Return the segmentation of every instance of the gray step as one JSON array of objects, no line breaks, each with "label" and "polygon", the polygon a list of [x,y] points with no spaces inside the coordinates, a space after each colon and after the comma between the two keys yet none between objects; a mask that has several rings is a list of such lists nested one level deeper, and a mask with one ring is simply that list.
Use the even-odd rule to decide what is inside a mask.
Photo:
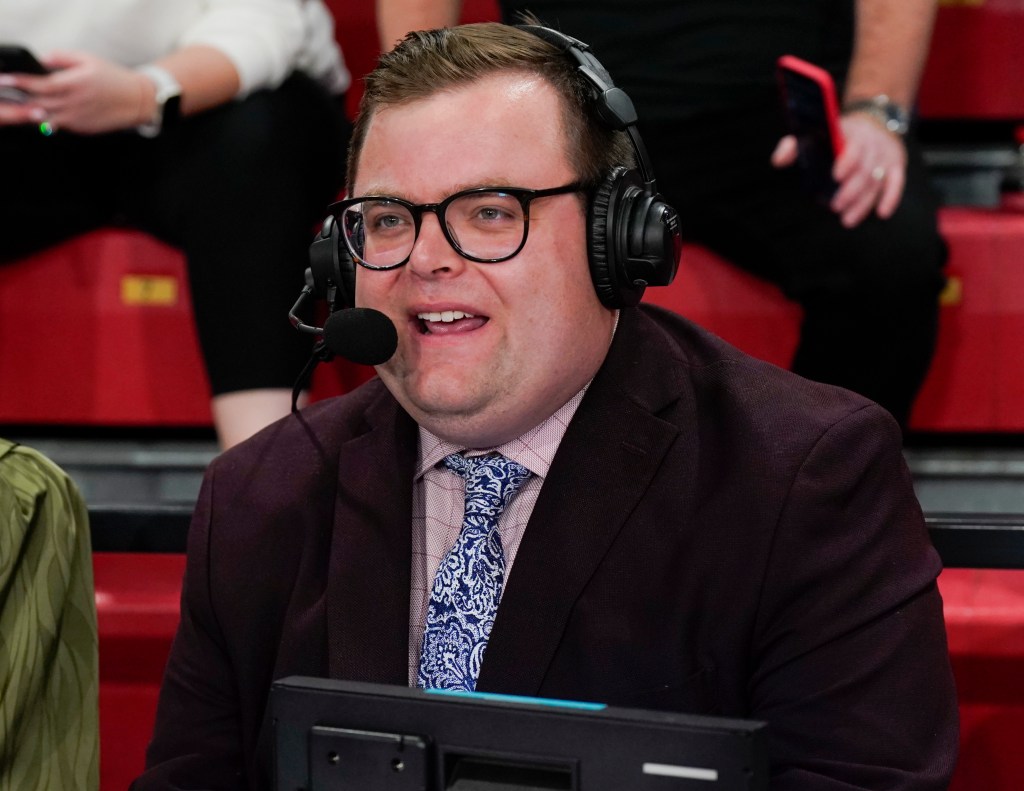
[{"label": "gray step", "polygon": [[[76,482],[90,506],[129,505],[191,506],[195,501],[205,467],[219,451],[213,440],[166,441],[59,439],[27,436],[10,438],[39,450],[68,472]],[[905,453],[925,513],[1024,514],[1024,447],[1019,448],[908,448]]]}]

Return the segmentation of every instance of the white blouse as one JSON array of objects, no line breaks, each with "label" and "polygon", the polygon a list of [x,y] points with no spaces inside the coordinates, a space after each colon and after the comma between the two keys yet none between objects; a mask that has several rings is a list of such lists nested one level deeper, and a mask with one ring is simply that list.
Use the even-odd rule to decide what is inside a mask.
[{"label": "white blouse", "polygon": [[234,64],[240,76],[239,97],[261,88],[276,88],[294,70],[304,71],[322,82],[332,93],[342,93],[351,80],[334,37],[333,17],[321,0],[0,0],[0,42],[25,46],[40,58],[55,49],[83,50],[131,68],[148,63],[187,45],[202,44],[221,50]]}]

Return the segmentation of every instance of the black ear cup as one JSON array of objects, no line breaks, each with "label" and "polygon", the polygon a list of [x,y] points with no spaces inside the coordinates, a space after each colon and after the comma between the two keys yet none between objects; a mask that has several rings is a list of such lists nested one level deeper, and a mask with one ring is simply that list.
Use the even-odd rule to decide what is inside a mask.
[{"label": "black ear cup", "polygon": [[682,241],[677,212],[657,194],[643,188],[634,200],[630,199],[630,211],[628,225],[624,230],[627,236],[625,266],[627,279],[634,284],[641,280],[648,285],[661,286],[669,285],[673,280],[677,271],[682,247]]},{"label": "black ear cup", "polygon": [[681,243],[676,212],[656,195],[648,191],[638,171],[617,167],[593,193],[590,209],[588,247],[592,279],[599,299],[605,306],[613,308],[630,307],[638,304],[647,285],[667,285],[672,281],[677,268]]},{"label": "black ear cup", "polygon": [[306,281],[313,289],[313,295],[317,298],[327,299],[332,311],[354,306],[356,266],[342,239],[334,217],[330,215],[324,222],[320,231],[316,236],[309,250],[310,266],[306,273]]},{"label": "black ear cup", "polygon": [[[327,217],[308,250],[310,266],[305,271],[306,285],[288,314],[289,320],[298,331],[317,336],[310,358],[298,377],[292,389],[291,411],[297,412],[300,393],[308,386],[313,370],[319,362],[331,360],[337,355],[354,362],[366,365],[381,365],[393,356],[397,347],[396,328],[384,313],[368,308],[354,309],[355,279],[355,265],[333,215]],[[322,326],[316,326],[320,322],[309,323],[299,315],[307,305],[311,296],[315,299],[325,299],[329,304],[330,314]]]},{"label": "black ear cup", "polygon": [[595,190],[591,201],[589,221],[588,251],[592,278],[596,292],[602,304],[611,308],[628,307],[638,304],[643,294],[645,284],[636,287],[625,281],[625,272],[619,264],[622,260],[620,249],[622,240],[619,231],[622,203],[629,186],[628,182],[639,182],[637,177],[625,168],[618,167]]}]

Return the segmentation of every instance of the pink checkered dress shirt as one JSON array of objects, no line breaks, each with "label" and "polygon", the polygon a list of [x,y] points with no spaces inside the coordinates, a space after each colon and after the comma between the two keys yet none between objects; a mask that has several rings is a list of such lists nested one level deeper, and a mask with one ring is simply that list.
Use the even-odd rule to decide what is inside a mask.
[{"label": "pink checkered dress shirt", "polygon": [[[414,485],[412,509],[412,568],[411,572],[408,676],[410,685],[415,687],[430,589],[440,561],[453,547],[461,529],[464,512],[465,480],[439,464],[447,454],[466,451],[464,447],[439,439],[421,427],[419,431],[419,460]],[[505,557],[507,582],[523,534],[556,451],[572,418],[586,391],[585,387],[543,423],[518,438],[494,448],[470,451],[467,455],[482,455],[495,451],[523,465],[533,473],[499,518],[499,529]]]}]

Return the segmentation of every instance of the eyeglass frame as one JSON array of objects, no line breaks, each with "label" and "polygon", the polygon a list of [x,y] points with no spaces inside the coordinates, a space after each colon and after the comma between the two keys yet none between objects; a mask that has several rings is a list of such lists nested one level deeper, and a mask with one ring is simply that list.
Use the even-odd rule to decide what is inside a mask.
[{"label": "eyeglass frame", "polygon": [[[479,263],[500,263],[511,259],[520,253],[525,246],[528,237],[530,222],[529,206],[533,200],[562,194],[569,194],[588,191],[583,182],[575,181],[560,187],[540,189],[500,186],[482,186],[459,191],[435,203],[415,204],[395,196],[377,195],[360,196],[346,199],[330,204],[326,209],[339,227],[339,232],[344,239],[345,244],[355,263],[367,269],[375,271],[388,271],[406,265],[410,260],[421,231],[423,212],[433,213],[447,242],[462,258]],[[519,246],[509,255],[496,258],[483,258],[471,255],[461,249],[444,221],[447,208],[455,201],[469,195],[495,192],[510,195],[518,200],[523,210],[523,235]],[[367,263],[352,248],[341,216],[348,207],[369,201],[384,201],[402,206],[412,215],[414,226],[414,237],[409,253],[401,262],[385,265],[375,265]]]}]

